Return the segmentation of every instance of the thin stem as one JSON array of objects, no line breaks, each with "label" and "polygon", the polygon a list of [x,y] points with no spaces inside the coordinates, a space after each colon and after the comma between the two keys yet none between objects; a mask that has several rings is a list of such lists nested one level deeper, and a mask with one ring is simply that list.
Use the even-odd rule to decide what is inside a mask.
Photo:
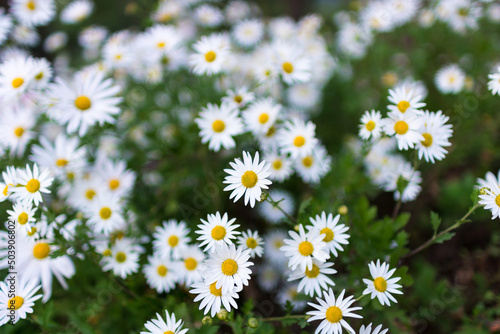
[{"label": "thin stem", "polygon": [[394,220],[396,219],[399,212],[400,206],[401,208],[402,200],[402,194],[401,192],[400,197],[395,207],[392,215],[392,219]]},{"label": "thin stem", "polygon": [[409,253],[402,257],[401,260],[412,256],[423,250],[431,245],[435,242],[435,240],[439,238],[445,234],[451,231],[456,229],[466,222],[466,220],[477,208],[481,206],[479,203],[475,205],[466,213],[466,214],[453,225],[449,227],[441,232],[433,236],[433,237],[423,244]]},{"label": "thin stem", "polygon": [[274,201],[270,195],[269,193],[266,198],[266,202],[267,201],[272,205],[283,213],[291,222],[296,224],[298,223],[296,219],[292,216],[286,212],[279,206],[279,202]]},{"label": "thin stem", "polygon": [[359,301],[360,300],[367,295],[363,294],[362,295],[355,299],[355,301]]},{"label": "thin stem", "polygon": [[280,321],[290,319],[299,319],[308,317],[308,315],[287,315],[289,316],[278,317],[262,318],[261,321],[269,321],[267,322]]}]

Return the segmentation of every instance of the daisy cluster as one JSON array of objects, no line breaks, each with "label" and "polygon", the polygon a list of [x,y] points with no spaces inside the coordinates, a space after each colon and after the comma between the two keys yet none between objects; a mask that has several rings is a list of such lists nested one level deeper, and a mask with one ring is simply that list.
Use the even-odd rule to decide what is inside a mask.
[{"label": "daisy cluster", "polygon": [[[364,160],[367,171],[373,183],[387,191],[394,192],[394,198],[403,202],[413,201],[421,191],[420,184],[422,180],[421,173],[416,169],[419,160],[434,163],[443,159],[447,153],[446,147],[451,146],[450,139],[453,133],[452,125],[448,124],[449,118],[440,111],[434,112],[422,109],[427,105],[423,102],[423,96],[418,93],[423,90],[410,85],[401,85],[393,90],[389,90],[389,101],[387,117],[383,118],[380,111],[366,111],[362,117],[359,127],[359,136],[371,146]],[[393,153],[397,151],[415,150],[415,162],[414,166],[401,155]]]}]

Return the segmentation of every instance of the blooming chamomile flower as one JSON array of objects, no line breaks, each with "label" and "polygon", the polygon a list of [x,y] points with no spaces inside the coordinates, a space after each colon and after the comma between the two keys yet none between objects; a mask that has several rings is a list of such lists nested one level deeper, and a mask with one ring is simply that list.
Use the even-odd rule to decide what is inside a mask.
[{"label": "blooming chamomile flower", "polygon": [[447,152],[444,148],[452,145],[449,140],[453,132],[451,124],[446,124],[450,117],[444,115],[441,111],[435,112],[437,113],[426,111],[422,118],[422,125],[419,131],[425,139],[417,143],[416,147],[418,150],[419,159],[425,158],[426,161],[432,163],[436,160],[442,160]]},{"label": "blooming chamomile flower", "polygon": [[176,321],[175,314],[170,315],[168,311],[165,311],[166,315],[166,322],[157,312],[157,319],[153,319],[149,321],[144,325],[148,332],[141,331],[141,334],[185,334],[189,329],[182,329],[183,324],[182,320]]},{"label": "blooming chamomile flower", "polygon": [[184,221],[177,222],[174,218],[170,220],[165,222],[164,221],[162,226],[157,226],[153,235],[154,238],[153,243],[153,247],[154,251],[159,253],[163,256],[169,258],[180,259],[184,250],[188,245],[191,240],[189,236],[189,229]]},{"label": "blooming chamomile flower", "polygon": [[284,242],[285,245],[280,248],[289,259],[289,267],[294,271],[298,266],[304,273],[306,269],[313,270],[313,259],[319,260],[319,263],[323,263],[330,257],[326,251],[326,243],[322,241],[324,239],[324,235],[320,234],[318,230],[314,229],[306,233],[302,224],[300,224],[298,233],[294,231],[289,231],[290,239],[285,239]]},{"label": "blooming chamomile flower", "polygon": [[234,287],[234,289],[223,292],[221,288],[216,288],[217,282],[210,283],[206,281],[193,284],[190,293],[198,295],[194,298],[194,302],[201,301],[199,308],[200,310],[204,308],[204,314],[208,314],[209,310],[212,318],[220,311],[222,306],[229,312],[231,311],[231,307],[237,310],[238,306],[235,300],[239,298],[238,293],[243,289],[241,288]]},{"label": "blooming chamomile flower", "polygon": [[175,285],[178,279],[178,275],[174,268],[174,264],[166,257],[161,257],[157,253],[152,256],[148,256],[148,264],[144,266],[143,270],[148,284],[151,288],[155,288],[158,293],[168,292],[175,287]]},{"label": "blooming chamomile flower", "polygon": [[482,189],[479,196],[479,204],[484,205],[484,208],[492,211],[492,220],[500,216],[500,170],[498,173],[498,179],[494,174],[490,172],[487,173],[485,179],[478,179],[478,183]]},{"label": "blooming chamomile flower", "polygon": [[306,123],[298,118],[296,118],[286,123],[280,134],[280,147],[283,153],[289,153],[292,158],[305,157],[311,153],[318,141],[315,137],[315,130],[316,126],[310,121]]},{"label": "blooming chamomile flower", "polygon": [[65,6],[60,15],[61,19],[61,22],[68,24],[74,24],[82,21],[88,17],[91,13],[93,9],[94,5],[92,1],[88,0],[76,0]]},{"label": "blooming chamomile flower", "polygon": [[421,119],[416,115],[412,113],[401,113],[397,114],[393,113],[389,113],[384,126],[384,131],[389,135],[393,135],[397,139],[398,145],[399,150],[407,150],[410,148],[414,148],[417,143],[422,141],[426,139],[417,131],[421,125]]},{"label": "blooming chamomile flower", "polygon": [[314,229],[318,230],[320,234],[324,236],[323,240],[326,244],[326,250],[332,253],[337,257],[338,255],[337,251],[344,251],[342,245],[347,245],[350,237],[346,232],[349,228],[343,224],[339,224],[340,215],[336,215],[335,217],[330,213],[327,215],[324,211],[319,215],[314,218],[310,216],[310,222],[313,224],[306,227],[310,231]]},{"label": "blooming chamomile flower", "polygon": [[27,27],[44,25],[50,22],[53,18],[55,14],[55,4],[53,0],[13,0],[11,5],[12,7],[12,13],[15,18],[23,25]]},{"label": "blooming chamomile flower", "polygon": [[435,78],[435,83],[438,90],[444,94],[456,94],[460,92],[464,88],[466,76],[462,69],[455,64],[451,64],[442,68],[436,73]]},{"label": "blooming chamomile flower", "polygon": [[413,89],[405,86],[403,87],[398,87],[394,90],[389,90],[389,95],[388,99],[392,104],[388,105],[388,109],[393,113],[397,115],[398,114],[412,113],[421,114],[422,112],[420,109],[425,106],[425,103],[421,102],[422,97],[418,95],[415,95]]},{"label": "blooming chamomile flower", "polygon": [[236,42],[240,45],[244,47],[252,47],[260,42],[264,35],[264,25],[261,20],[255,19],[248,19],[242,21],[235,25],[232,31],[232,34]]},{"label": "blooming chamomile flower", "polygon": [[275,229],[268,233],[264,237],[264,252],[266,255],[266,260],[268,260],[275,266],[285,267],[286,269],[288,259],[280,249],[285,245],[284,241],[288,236],[286,232],[278,229]]},{"label": "blooming chamomile flower", "polygon": [[230,54],[229,46],[226,39],[223,35],[214,34],[209,36],[204,36],[197,42],[193,46],[195,53],[190,58],[190,63],[193,67],[194,73],[198,75],[208,74],[209,75],[216,74],[223,71],[226,61]]},{"label": "blooming chamomile flower", "polygon": [[16,221],[16,231],[20,231],[26,235],[31,231],[33,226],[31,223],[35,221],[34,215],[37,207],[33,208],[31,203],[16,202],[13,206],[13,210],[7,210],[7,214],[9,214],[9,220]]},{"label": "blooming chamomile flower", "polygon": [[307,82],[311,80],[311,64],[309,59],[302,54],[302,50],[297,46],[286,42],[278,41],[273,47],[276,54],[276,68],[281,75],[284,82],[288,84],[293,84],[299,82]]},{"label": "blooming chamomile flower", "polygon": [[49,169],[44,169],[39,173],[38,164],[33,164],[33,172],[28,164],[26,170],[20,169],[17,173],[17,185],[12,189],[13,193],[12,196],[16,199],[23,201],[25,203],[29,203],[33,202],[36,207],[43,199],[41,193],[51,193],[48,189],[52,183],[53,178],[49,176]]},{"label": "blooming chamomile flower", "polygon": [[326,290],[329,286],[333,286],[336,284],[326,275],[332,275],[338,272],[332,268],[333,263],[320,263],[317,261],[313,261],[313,266],[311,270],[307,269],[304,271],[297,269],[291,274],[288,280],[291,281],[300,279],[300,282],[298,286],[298,292],[304,291],[304,293],[312,297],[316,294],[321,297],[321,291]]},{"label": "blooming chamomile flower", "polygon": [[95,165],[96,171],[100,177],[107,185],[108,191],[116,195],[121,197],[127,195],[132,188],[134,184],[135,178],[135,173],[127,169],[125,161],[113,161],[104,157],[104,155],[99,155]]},{"label": "blooming chamomile flower", "polygon": [[363,324],[360,329],[359,334],[386,334],[388,331],[388,329],[382,330],[382,325],[380,325],[374,328],[372,332],[372,323],[369,324],[369,325],[365,327]]},{"label": "blooming chamomile flower", "polygon": [[322,145],[318,144],[313,149],[311,153],[303,157],[299,157],[295,159],[294,164],[294,168],[303,180],[305,182],[315,184],[319,183],[322,177],[326,175],[330,171],[331,167],[331,157],[327,153],[326,149]]},{"label": "blooming chamomile flower", "polygon": [[268,189],[268,185],[272,183],[268,178],[270,174],[269,170],[270,166],[266,161],[259,162],[259,152],[256,152],[253,161],[250,153],[243,151],[243,162],[237,158],[234,163],[230,161],[230,166],[234,169],[223,169],[228,175],[223,182],[224,183],[229,185],[224,188],[224,191],[232,191],[229,199],[234,199],[234,203],[244,195],[244,202],[246,206],[249,202],[252,209],[255,205],[255,202],[261,200],[262,189]]},{"label": "blooming chamomile flower", "polygon": [[193,245],[186,248],[181,259],[175,263],[175,267],[177,272],[179,276],[178,280],[180,284],[183,284],[188,287],[194,283],[202,281],[202,277],[200,273],[202,270],[203,266],[202,264],[206,257],[204,253],[196,246]]},{"label": "blooming chamomile flower", "polygon": [[224,17],[220,9],[211,5],[205,4],[196,8],[194,12],[194,17],[195,15],[197,21],[203,26],[208,27],[215,27],[221,24],[224,18]]},{"label": "blooming chamomile flower", "polygon": [[270,127],[274,124],[281,109],[281,105],[276,103],[269,97],[264,99],[260,99],[252,103],[242,114],[246,127],[253,133],[259,135],[265,135],[269,131]]},{"label": "blooming chamomile flower", "polygon": [[352,312],[361,310],[361,307],[350,307],[355,301],[354,296],[350,296],[344,299],[345,291],[344,289],[336,299],[331,287],[328,292],[323,290],[324,300],[319,297],[315,297],[319,304],[309,303],[308,304],[317,310],[307,312],[307,314],[311,316],[307,321],[310,322],[317,320],[323,320],[316,329],[315,334],[328,334],[335,333],[342,334],[342,328],[344,328],[353,334],[355,332],[345,319],[349,317],[354,318],[363,318],[359,315]]},{"label": "blooming chamomile flower", "polygon": [[17,185],[17,171],[15,167],[11,166],[6,168],[6,171],[2,172],[2,176],[3,180],[0,184],[0,202],[1,202],[7,199],[12,192],[12,189],[13,191],[15,185]]},{"label": "blooming chamomile flower", "polygon": [[0,66],[0,97],[4,100],[11,101],[17,99],[28,90],[35,75],[33,59],[30,56],[29,58],[21,54],[13,56],[4,61]]},{"label": "blooming chamomile flower", "polygon": [[21,279],[15,291],[15,296],[11,297],[12,293],[11,287],[9,289],[10,282],[0,282],[0,326],[8,323],[13,324],[17,323],[19,319],[25,319],[28,313],[33,313],[34,302],[42,297],[42,295],[34,295],[41,287],[35,279]]},{"label": "blooming chamomile flower", "polygon": [[488,88],[495,96],[495,94],[500,95],[500,66],[499,66],[496,73],[489,74],[488,77],[490,80],[488,83]]},{"label": "blooming chamomile flower", "polygon": [[245,250],[248,249],[252,258],[258,257],[262,257],[263,251],[263,239],[259,235],[257,231],[252,232],[251,230],[247,230],[247,232],[244,231],[240,237],[238,237],[238,246]]},{"label": "blooming chamomile flower", "polygon": [[279,182],[282,182],[289,178],[293,171],[292,166],[292,160],[287,157],[288,156],[280,155],[275,149],[264,154],[264,160],[270,164],[270,168],[269,170],[270,174],[269,178],[272,180],[275,180]]},{"label": "blooming chamomile flower", "polygon": [[194,232],[201,235],[196,239],[202,243],[198,246],[200,247],[206,246],[204,251],[214,250],[216,246],[221,246],[224,244],[230,245],[234,242],[230,239],[235,239],[237,234],[241,233],[234,230],[241,225],[234,224],[236,217],[228,221],[228,216],[226,212],[221,218],[220,212],[216,212],[216,214],[208,214],[207,221],[200,219],[203,224],[198,225],[199,230]]},{"label": "blooming chamomile flower", "polygon": [[34,112],[29,108],[17,107],[15,108],[5,110],[0,117],[0,140],[6,148],[8,148],[11,156],[15,156],[20,157],[24,154],[26,146],[35,134],[32,130],[36,122],[36,118]]},{"label": "blooming chamomile flower", "polygon": [[396,289],[403,287],[395,282],[400,281],[400,277],[390,278],[394,273],[396,269],[389,270],[389,265],[385,262],[381,264],[379,259],[376,264],[372,261],[369,265],[370,273],[374,281],[367,279],[363,279],[363,283],[367,284],[367,288],[363,291],[363,295],[367,294],[371,294],[371,298],[373,299],[377,297],[381,304],[390,306],[390,300],[397,303],[396,299],[391,294],[402,294],[402,292]]},{"label": "blooming chamomile flower", "polygon": [[370,111],[366,111],[361,118],[361,123],[359,126],[359,137],[365,140],[370,139],[375,140],[379,138],[382,134],[382,125],[383,125],[381,113],[378,111],[372,110]]},{"label": "blooming chamomile flower", "polygon": [[103,194],[98,196],[87,209],[88,223],[95,233],[103,233],[108,235],[115,231],[123,228],[126,224],[123,215],[123,208],[119,198],[108,193]]},{"label": "blooming chamomile flower", "polygon": [[133,246],[131,247],[130,241],[125,239],[120,239],[115,241],[115,244],[111,248],[111,254],[107,256],[104,256],[101,262],[103,271],[108,271],[112,270],[115,276],[119,276],[124,279],[129,275],[138,271],[139,269],[139,254]]}]

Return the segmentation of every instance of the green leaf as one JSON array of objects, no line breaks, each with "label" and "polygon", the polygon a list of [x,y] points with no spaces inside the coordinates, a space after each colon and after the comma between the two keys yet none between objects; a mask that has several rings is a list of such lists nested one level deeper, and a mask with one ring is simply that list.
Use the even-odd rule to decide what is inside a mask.
[{"label": "green leaf", "polygon": [[394,224],[394,229],[397,230],[398,230],[404,227],[408,222],[411,216],[410,213],[404,212],[406,213],[402,213],[395,219]]},{"label": "green leaf", "polygon": [[432,211],[431,212],[430,214],[431,218],[431,222],[433,230],[433,235],[436,236],[438,229],[441,223],[441,219],[438,214]]},{"label": "green leaf", "polygon": [[433,243],[440,244],[451,239],[452,239],[455,234],[455,232],[448,232],[438,237]]},{"label": "green leaf", "polygon": [[298,215],[300,216],[301,215],[305,212],[310,205],[312,200],[312,197],[309,197],[300,204]]}]

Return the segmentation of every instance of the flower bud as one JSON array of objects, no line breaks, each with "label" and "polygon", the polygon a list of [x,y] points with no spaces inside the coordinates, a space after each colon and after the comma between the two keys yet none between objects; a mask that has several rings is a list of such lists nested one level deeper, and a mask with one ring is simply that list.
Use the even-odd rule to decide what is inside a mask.
[{"label": "flower bud", "polygon": [[248,321],[248,326],[252,328],[257,328],[259,323],[257,318],[250,318]]},{"label": "flower bud", "polygon": [[342,215],[347,215],[348,213],[348,207],[345,205],[341,205],[338,209],[338,213]]},{"label": "flower bud", "polygon": [[209,316],[205,316],[204,318],[203,316],[202,323],[204,325],[212,325],[213,321],[213,319]]},{"label": "flower bud", "polygon": [[227,310],[223,309],[217,313],[217,318],[222,321],[223,321],[227,320],[229,313],[228,314]]}]

